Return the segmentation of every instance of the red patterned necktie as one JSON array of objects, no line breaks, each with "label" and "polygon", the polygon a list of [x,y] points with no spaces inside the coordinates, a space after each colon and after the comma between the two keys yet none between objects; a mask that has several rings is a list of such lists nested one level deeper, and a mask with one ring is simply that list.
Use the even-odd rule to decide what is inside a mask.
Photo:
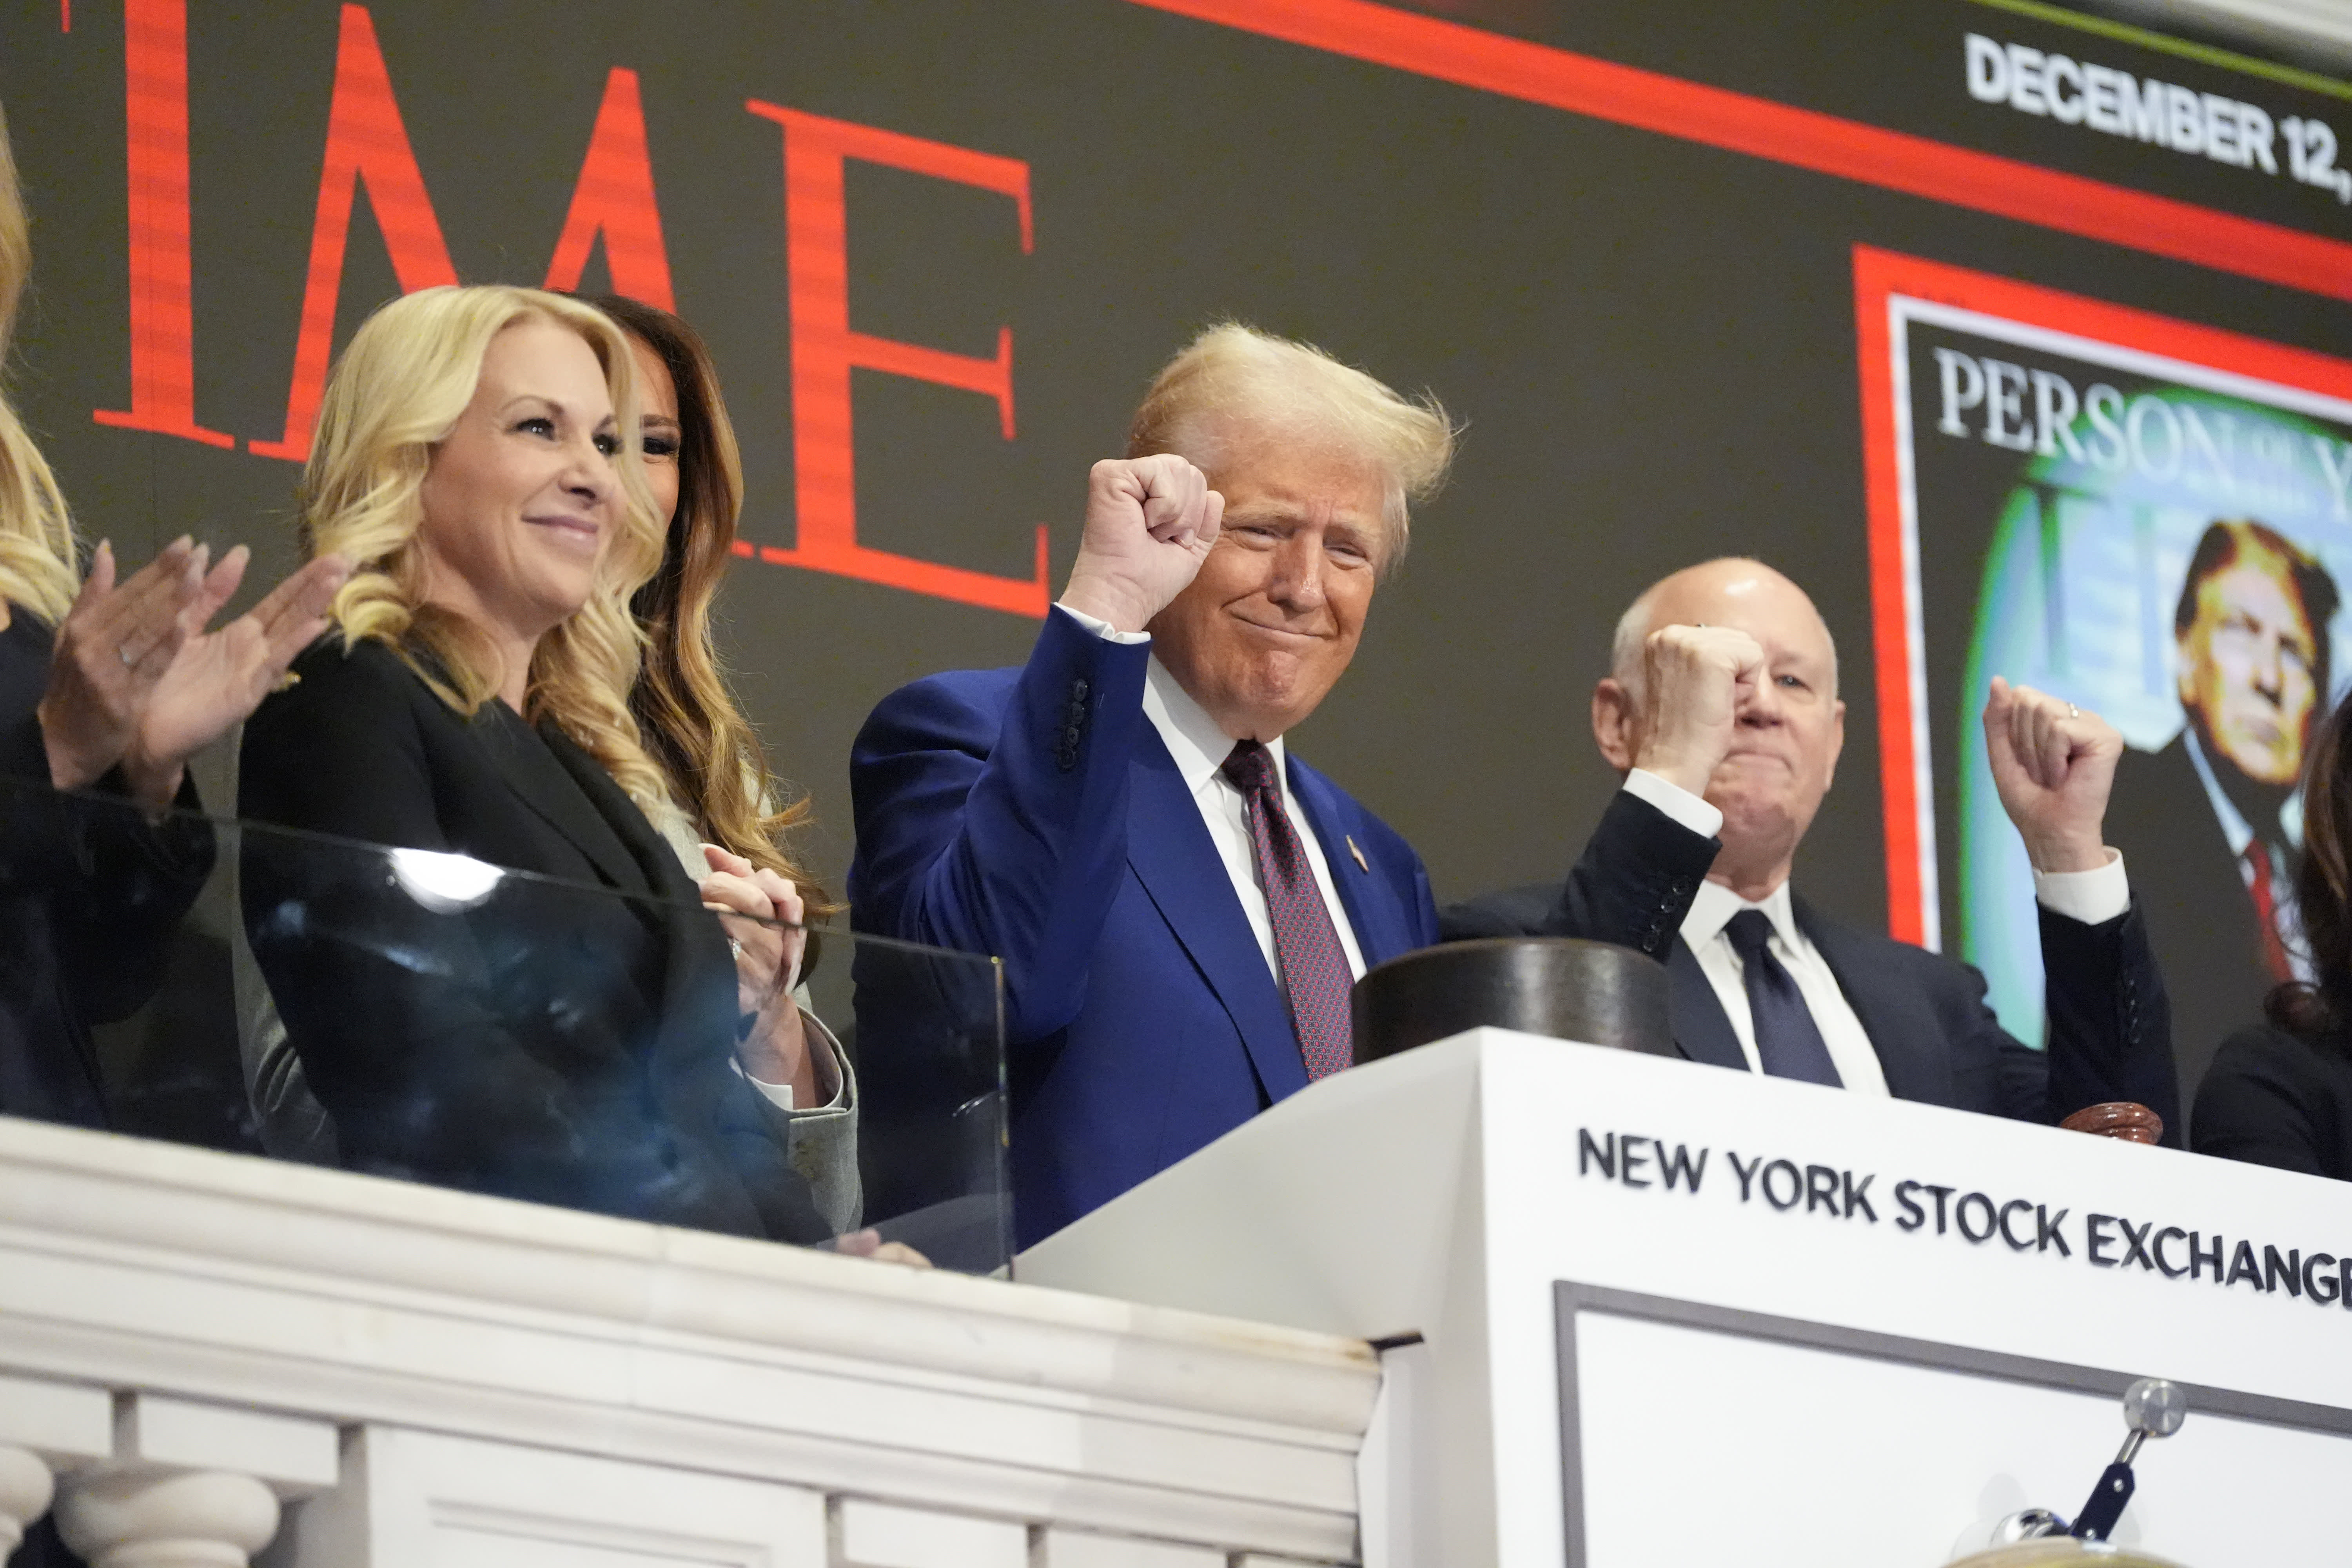
[{"label": "red patterned necktie", "polygon": [[1261,882],[1267,902],[1276,948],[1292,1020],[1310,1082],[1352,1065],[1351,969],[1298,836],[1285,811],[1273,757],[1259,742],[1238,742],[1220,770],[1243,795]]},{"label": "red patterned necktie", "polygon": [[2265,967],[2273,979],[2283,983],[2294,977],[2278,927],[2276,900],[2273,884],[2273,863],[2266,844],[2258,837],[2250,840],[2241,856],[2252,871],[2250,891],[2258,918],[2260,942]]}]

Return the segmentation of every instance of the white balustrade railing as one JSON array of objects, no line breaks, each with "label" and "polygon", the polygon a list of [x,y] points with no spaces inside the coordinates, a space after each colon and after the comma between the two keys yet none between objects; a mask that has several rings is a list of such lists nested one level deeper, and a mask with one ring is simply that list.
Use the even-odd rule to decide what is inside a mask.
[{"label": "white balustrade railing", "polygon": [[1380,1375],[1372,1352],[1355,1341],[645,1226],[351,1175],[0,1119],[0,1549],[51,1510],[63,1541],[95,1568],[440,1568],[732,1563],[836,1568],[1271,1568],[1353,1560],[1356,1463]]}]

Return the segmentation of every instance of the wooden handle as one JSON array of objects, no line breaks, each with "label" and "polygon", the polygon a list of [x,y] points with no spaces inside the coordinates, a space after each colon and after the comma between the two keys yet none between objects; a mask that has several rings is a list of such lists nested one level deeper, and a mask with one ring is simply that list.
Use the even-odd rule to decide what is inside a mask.
[{"label": "wooden handle", "polygon": [[2066,1117],[2060,1124],[2063,1129],[2143,1144],[2156,1144],[2160,1141],[2165,1127],[2161,1118],[2146,1106],[2132,1102],[2106,1102],[2087,1107]]}]

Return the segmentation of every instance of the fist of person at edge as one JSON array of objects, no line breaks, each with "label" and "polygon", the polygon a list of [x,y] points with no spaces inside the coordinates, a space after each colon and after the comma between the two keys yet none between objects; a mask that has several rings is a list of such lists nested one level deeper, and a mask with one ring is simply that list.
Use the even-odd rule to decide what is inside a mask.
[{"label": "fist of person at edge", "polygon": [[1093,465],[1081,545],[1060,604],[1106,623],[1120,633],[1138,633],[1191,584],[1218,536],[1224,501],[1199,468],[1171,453],[1138,458],[1105,460]]},{"label": "fist of person at edge", "polygon": [[1644,709],[1650,718],[1634,752],[1633,764],[1694,795],[1703,796],[1715,772],[1736,741],[1740,710],[1765,678],[1763,648],[1750,635],[1729,627],[1675,625],[1650,633],[1643,649]]},{"label": "fist of person at edge", "polygon": [[2093,870],[2107,863],[2102,823],[2123,742],[2119,732],[2096,715],[2031,688],[2011,686],[2002,677],[1994,676],[1983,716],[1989,760],[2000,803],[2022,837],[2033,868],[2046,873]]}]

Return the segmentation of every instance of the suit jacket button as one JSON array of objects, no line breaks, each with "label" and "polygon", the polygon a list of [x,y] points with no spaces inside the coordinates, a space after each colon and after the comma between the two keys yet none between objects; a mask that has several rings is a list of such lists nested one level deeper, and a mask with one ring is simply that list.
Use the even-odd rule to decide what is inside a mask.
[{"label": "suit jacket button", "polygon": [[1090,685],[1085,678],[1075,678],[1070,689],[1071,700],[1074,706],[1084,704],[1090,691]]},{"label": "suit jacket button", "polygon": [[1671,885],[1671,891],[1677,898],[1687,896],[1693,891],[1694,884],[1690,878],[1676,878]]}]

